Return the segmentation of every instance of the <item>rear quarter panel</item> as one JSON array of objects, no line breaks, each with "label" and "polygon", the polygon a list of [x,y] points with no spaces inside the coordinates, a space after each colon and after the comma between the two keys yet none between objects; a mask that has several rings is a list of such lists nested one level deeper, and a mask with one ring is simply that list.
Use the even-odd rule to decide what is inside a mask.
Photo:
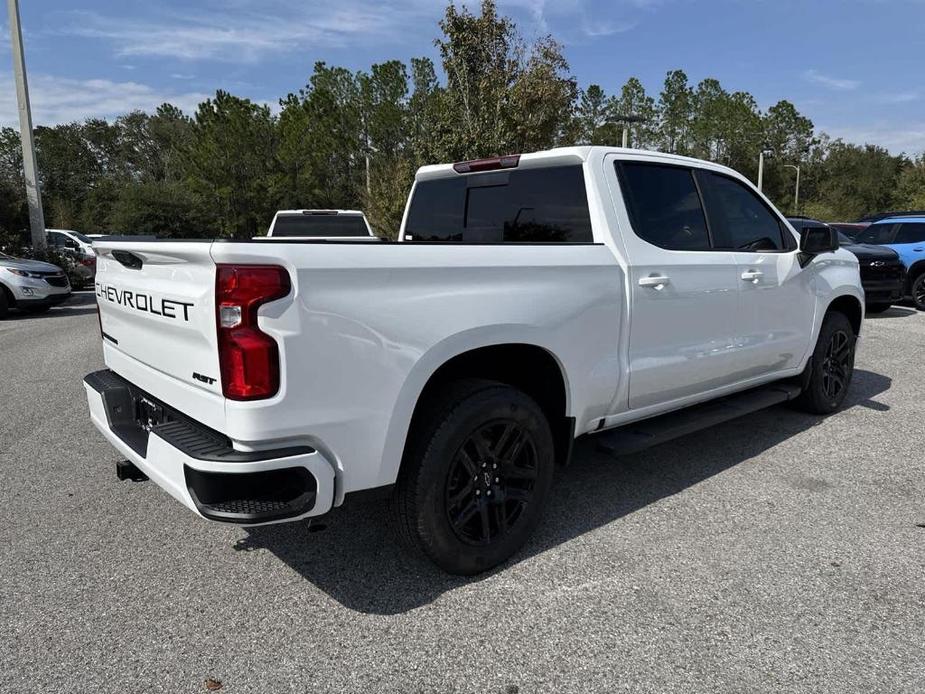
[{"label": "rear quarter panel", "polygon": [[211,250],[216,263],[263,263],[283,261],[294,278],[294,294],[261,310],[260,328],[280,341],[283,379],[280,393],[270,400],[247,403],[226,401],[226,433],[237,441],[304,440],[335,460],[342,483],[339,493],[394,483],[414,405],[430,376],[449,359],[472,349],[498,344],[527,343],[547,349],[559,363],[566,379],[568,415],[576,417],[579,434],[605,413],[618,384],[620,326],[623,322],[623,273],[610,250],[602,245],[467,246],[405,243],[384,245],[308,244],[285,245],[216,243]]}]

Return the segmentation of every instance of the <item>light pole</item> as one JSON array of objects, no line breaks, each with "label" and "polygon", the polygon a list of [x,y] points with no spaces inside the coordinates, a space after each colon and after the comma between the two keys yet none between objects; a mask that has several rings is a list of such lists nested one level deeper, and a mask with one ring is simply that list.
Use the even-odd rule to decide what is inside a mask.
[{"label": "light pole", "polygon": [[799,208],[799,198],[800,176],[800,168],[798,165],[786,164],[785,163],[785,167],[794,169],[796,172],[795,193],[794,196],[794,214],[798,214]]},{"label": "light pole", "polygon": [[764,161],[766,154],[771,154],[771,150],[767,148],[760,149],[759,157],[758,172],[757,187],[759,192],[763,192],[763,183]]},{"label": "light pole", "polygon": [[380,152],[377,148],[370,144],[367,137],[366,145],[364,150],[365,164],[366,188],[367,196],[371,196],[371,154]]},{"label": "light pole", "polygon": [[45,227],[40,188],[38,179],[31,110],[29,99],[18,0],[7,0],[10,27],[14,74],[17,97],[21,141],[23,152],[23,165],[30,222],[32,245],[33,249],[39,250],[45,247]]},{"label": "light pole", "polygon": [[624,116],[620,116],[614,119],[614,122],[623,124],[622,141],[622,148],[629,148],[629,125],[633,123],[643,123],[646,119],[640,116],[634,115],[626,115]]}]

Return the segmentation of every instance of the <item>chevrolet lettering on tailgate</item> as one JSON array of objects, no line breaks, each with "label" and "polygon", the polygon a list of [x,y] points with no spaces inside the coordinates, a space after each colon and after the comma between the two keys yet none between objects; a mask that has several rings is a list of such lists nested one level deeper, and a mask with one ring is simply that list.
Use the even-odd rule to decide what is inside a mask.
[{"label": "chevrolet lettering on tailgate", "polygon": [[189,309],[194,304],[165,298],[156,298],[151,295],[126,289],[120,289],[111,285],[96,283],[96,294],[98,299],[105,299],[112,303],[142,312],[146,312],[172,319],[180,319],[182,314],[182,320],[189,323]]}]

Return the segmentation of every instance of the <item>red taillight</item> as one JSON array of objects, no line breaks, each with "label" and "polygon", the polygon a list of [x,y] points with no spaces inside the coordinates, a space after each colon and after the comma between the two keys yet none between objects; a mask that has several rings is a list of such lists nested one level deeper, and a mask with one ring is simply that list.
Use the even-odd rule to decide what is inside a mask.
[{"label": "red taillight", "polygon": [[82,265],[90,267],[96,265],[96,256],[91,256],[89,257],[85,257],[79,260]]},{"label": "red taillight", "polygon": [[224,397],[235,400],[251,400],[271,397],[278,391],[280,383],[279,346],[272,337],[260,331],[257,319],[259,306],[286,296],[290,291],[291,286],[288,272],[283,267],[247,265],[218,265],[216,279],[216,313],[220,368]]},{"label": "red taillight", "polygon": [[512,168],[516,168],[519,164],[520,155],[508,155],[504,156],[461,162],[454,164],[453,168],[458,173],[471,173],[503,169]]}]

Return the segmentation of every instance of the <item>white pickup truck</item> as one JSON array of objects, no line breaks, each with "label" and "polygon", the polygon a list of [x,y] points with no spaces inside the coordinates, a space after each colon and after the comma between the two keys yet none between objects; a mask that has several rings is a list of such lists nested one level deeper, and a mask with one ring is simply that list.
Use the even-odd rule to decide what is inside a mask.
[{"label": "white pickup truck", "polygon": [[356,210],[328,209],[301,209],[297,210],[280,210],[275,214],[267,233],[267,237],[346,238],[365,240],[379,240],[374,234],[363,212]]},{"label": "white pickup truck", "polygon": [[122,456],[194,512],[208,519],[243,524],[273,523],[319,516],[367,491],[389,492],[399,533],[446,571],[470,575],[497,565],[517,551],[537,525],[552,482],[553,465],[567,463],[573,438],[593,433],[614,454],[630,451],[791,398],[812,412],[829,413],[840,407],[850,383],[864,303],[856,257],[839,247],[831,229],[808,229],[800,238],[778,211],[740,174],[716,164],[671,155],[601,147],[580,147],[423,168],[417,173],[397,243],[359,244],[312,240],[101,242],[96,286],[106,370],[85,377],[91,419]]}]

